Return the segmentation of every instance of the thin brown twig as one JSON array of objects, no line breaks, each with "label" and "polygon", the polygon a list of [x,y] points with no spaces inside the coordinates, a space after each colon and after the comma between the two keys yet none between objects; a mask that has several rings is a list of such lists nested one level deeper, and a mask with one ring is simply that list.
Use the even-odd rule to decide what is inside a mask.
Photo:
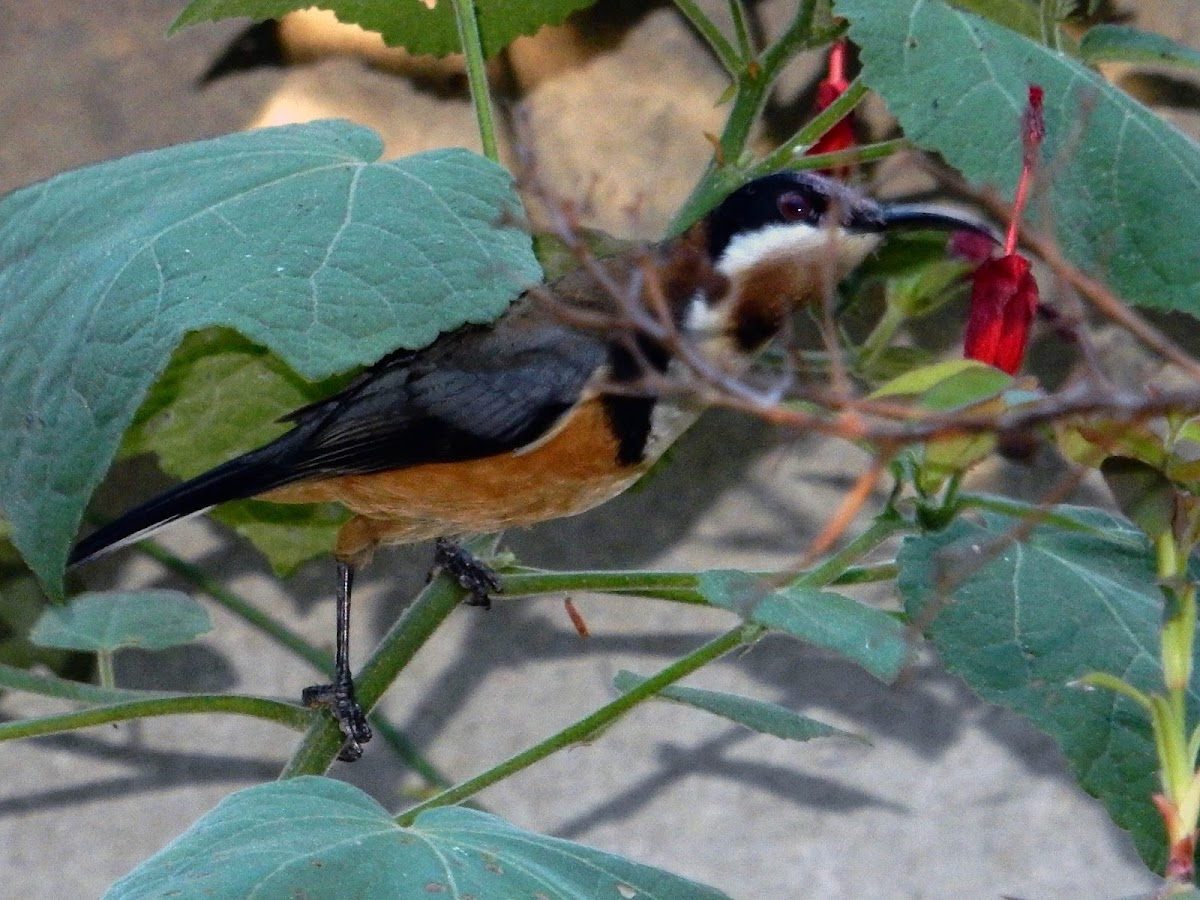
[{"label": "thin brown twig", "polygon": [[831,549],[842,537],[873,494],[887,467],[891,453],[873,458],[870,466],[861,473],[850,490],[846,492],[838,508],[810,543],[804,555],[795,565],[791,577],[806,570],[819,558]]}]

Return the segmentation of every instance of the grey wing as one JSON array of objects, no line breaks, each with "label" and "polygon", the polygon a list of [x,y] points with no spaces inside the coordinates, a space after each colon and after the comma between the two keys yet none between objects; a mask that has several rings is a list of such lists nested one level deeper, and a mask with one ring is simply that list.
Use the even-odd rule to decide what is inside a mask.
[{"label": "grey wing", "polygon": [[401,353],[382,362],[337,395],[296,413],[297,426],[288,456],[291,479],[369,473],[427,463],[461,461],[514,450],[540,438],[578,401],[589,379],[605,363],[608,350],[602,338],[554,323],[491,328],[470,326],[445,336],[423,351]]}]

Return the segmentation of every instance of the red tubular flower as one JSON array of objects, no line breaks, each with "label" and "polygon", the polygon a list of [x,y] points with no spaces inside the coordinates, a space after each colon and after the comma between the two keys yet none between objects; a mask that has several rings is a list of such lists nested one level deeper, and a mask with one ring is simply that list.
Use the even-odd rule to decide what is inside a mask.
[{"label": "red tubular flower", "polygon": [[[818,113],[829,107],[850,86],[845,74],[845,65],[847,50],[845,38],[835,42],[830,49],[826,77],[818,84],[813,110]],[[806,151],[806,155],[816,155],[853,148],[857,144],[852,114],[840,120]],[[834,169],[822,170],[827,174],[845,179],[850,173],[851,166],[841,166]]]},{"label": "red tubular flower", "polygon": [[974,272],[969,314],[964,343],[964,357],[987,363],[1015,375],[1023,360],[1030,326],[1038,305],[1038,287],[1030,269],[1028,260],[1016,253],[1017,229],[1037,160],[1038,149],[1044,137],[1045,129],[1042,111],[1043,90],[1032,84],[1029,88],[1029,104],[1021,122],[1024,149],[1022,170],[1002,258],[985,260]]},{"label": "red tubular flower", "polygon": [[974,273],[969,314],[964,344],[964,356],[987,363],[1015,376],[1023,359],[1029,328],[1038,304],[1038,288],[1027,260],[1018,254],[1012,253],[982,263]]}]

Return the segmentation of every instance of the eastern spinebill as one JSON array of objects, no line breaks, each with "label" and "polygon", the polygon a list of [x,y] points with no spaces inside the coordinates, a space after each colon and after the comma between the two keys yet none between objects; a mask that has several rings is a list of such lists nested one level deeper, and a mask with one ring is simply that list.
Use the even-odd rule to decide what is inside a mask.
[{"label": "eastern spinebill", "polygon": [[[820,299],[834,283],[864,262],[891,228],[965,229],[993,236],[989,226],[966,214],[938,207],[880,202],[820,174],[785,172],[749,181],[677,238],[598,260],[524,294],[491,325],[463,325],[420,350],[399,350],[384,358],[335,395],[290,413],[291,430],[272,442],[191,479],[142,504],[78,542],[69,560],[73,566],[140,539],[163,526],[231,500],[253,497],[283,503],[339,502],[353,513],[337,538],[337,632],[334,682],[305,690],[305,703],[330,707],[344,735],[341,759],[357,759],[372,734],[355,696],[349,660],[348,625],[353,575],[379,546],[438,538],[437,560],[467,589],[469,602],[485,605],[502,583],[487,567],[457,549],[454,539],[581,513],[615,496],[635,482],[698,415],[702,404],[684,394],[646,389],[647,375],[662,375],[681,365],[680,341],[692,357],[725,373],[743,373],[758,352],[777,335],[795,309]],[[677,341],[674,350],[660,337],[628,327],[630,302],[665,313]],[[636,285],[631,299],[612,287]]]}]

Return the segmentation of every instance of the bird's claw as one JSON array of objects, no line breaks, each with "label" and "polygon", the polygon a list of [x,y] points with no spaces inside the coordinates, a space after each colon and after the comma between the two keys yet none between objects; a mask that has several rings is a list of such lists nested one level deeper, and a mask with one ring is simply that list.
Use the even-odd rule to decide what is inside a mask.
[{"label": "bird's claw", "polygon": [[499,577],[494,570],[471,553],[454,542],[440,537],[435,543],[435,565],[441,568],[468,592],[465,601],[468,605],[479,606],[489,610],[491,604],[491,595],[502,592],[503,586]]},{"label": "bird's claw", "polygon": [[372,739],[372,732],[364,712],[355,699],[353,681],[338,679],[333,684],[309,686],[302,693],[302,702],[307,708],[326,707],[337,721],[344,738],[344,742],[338,754],[338,760],[352,762],[362,757],[364,744]]}]

